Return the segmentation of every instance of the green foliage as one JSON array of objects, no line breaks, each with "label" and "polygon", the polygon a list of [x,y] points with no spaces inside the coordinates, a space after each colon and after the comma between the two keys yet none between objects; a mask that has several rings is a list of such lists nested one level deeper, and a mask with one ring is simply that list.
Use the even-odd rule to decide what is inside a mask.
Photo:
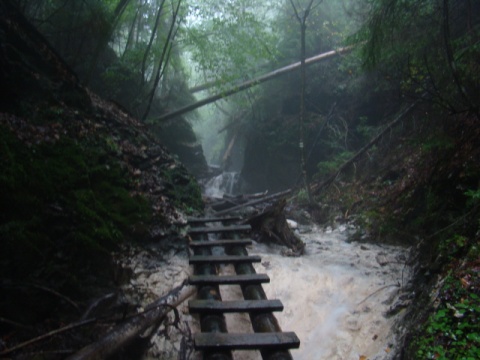
[{"label": "green foliage", "polygon": [[[356,28],[357,24],[348,13],[353,5],[337,1],[325,1],[315,0],[306,22],[306,51],[307,57],[321,52],[330,50],[343,44],[347,36],[353,32]],[[282,5],[274,24],[276,32],[282,35],[278,44],[279,52],[281,59],[286,59],[290,62],[298,60],[300,53],[300,26],[294,15],[294,11],[291,5],[290,1],[285,1]],[[303,17],[303,12],[306,7],[308,2],[304,1],[298,6],[299,15]]]},{"label": "green foliage", "polygon": [[337,170],[341,165],[353,156],[353,153],[349,151],[343,151],[337,155],[331,160],[323,161],[318,163],[317,167],[320,174],[330,174]]},{"label": "green foliage", "polygon": [[[467,360],[480,358],[480,298],[478,294],[465,287],[468,275],[459,280],[452,275],[448,275],[444,282],[443,286],[439,293],[440,304],[422,327],[410,347],[410,352],[414,359],[437,359],[448,360],[463,359]],[[477,274],[470,274],[476,277]]]},{"label": "green foliage", "polygon": [[359,119],[359,125],[357,125],[356,130],[359,135],[360,136],[366,141],[373,138],[376,134],[378,131],[378,127],[374,126],[368,124],[368,117],[362,115]]},{"label": "green foliage", "polygon": [[422,144],[421,149],[427,152],[436,151],[443,151],[451,149],[454,147],[454,143],[452,139],[445,134],[436,134],[436,135],[430,138]]},{"label": "green foliage", "polygon": [[63,140],[53,144],[42,144],[28,147],[17,139],[4,127],[0,133],[1,161],[2,171],[0,175],[0,236],[2,240],[0,247],[0,265],[2,274],[15,278],[48,277],[66,279],[77,271],[86,271],[93,265],[105,260],[105,255],[118,244],[126,240],[133,227],[149,220],[149,211],[146,201],[140,198],[130,196],[128,183],[125,171],[115,164],[106,162],[103,149],[107,144],[82,141]]},{"label": "green foliage", "polygon": [[194,73],[203,75],[203,81],[216,81],[220,87],[233,81],[239,82],[245,80],[245,76],[252,77],[260,66],[276,58],[275,45],[278,35],[272,31],[271,24],[270,5],[267,1],[260,3],[252,0],[230,1],[203,0],[190,2],[190,11],[189,20],[184,35],[189,55],[195,67]]},{"label": "green foliage", "polygon": [[479,11],[474,14],[469,1],[447,1],[440,4],[433,0],[370,0],[368,18],[363,27],[349,41],[353,43],[362,43],[363,58],[367,69],[380,68],[392,78],[401,83],[401,89],[412,97],[426,97],[435,104],[452,112],[469,111],[478,114],[478,106],[475,100],[480,95],[478,64],[480,29]]},{"label": "green foliage", "polygon": [[299,204],[304,205],[310,204],[309,203],[309,201],[307,191],[304,189],[302,189],[297,192],[296,198]]},{"label": "green foliage", "polygon": [[454,234],[453,236],[441,241],[440,245],[438,250],[441,255],[451,260],[455,259],[457,256],[462,255],[463,251],[468,243],[468,239],[464,236],[458,234]]},{"label": "green foliage", "polygon": [[468,198],[468,204],[471,206],[478,203],[480,200],[480,189],[475,190],[471,189],[465,192],[465,194]]}]

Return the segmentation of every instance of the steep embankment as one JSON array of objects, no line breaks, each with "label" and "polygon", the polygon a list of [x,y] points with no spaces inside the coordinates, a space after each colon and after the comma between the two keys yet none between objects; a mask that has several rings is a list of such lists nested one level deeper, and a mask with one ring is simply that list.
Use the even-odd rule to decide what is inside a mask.
[{"label": "steep embankment", "polygon": [[[75,75],[43,38],[7,1],[0,4],[0,168],[0,271],[2,275],[0,286],[0,335],[9,334],[8,347],[18,341],[57,327],[62,322],[77,319],[87,298],[107,287],[113,288],[110,251],[128,242],[139,242],[162,238],[171,231],[172,224],[184,222],[182,211],[200,208],[202,203],[198,186],[182,165],[148,134],[148,129],[112,103],[106,102],[80,85]],[[58,349],[69,345],[62,343]]]},{"label": "steep embankment", "polygon": [[389,242],[400,242],[411,247],[413,256],[409,263],[415,266],[414,285],[410,290],[412,294],[412,305],[408,309],[407,323],[403,325],[410,331],[405,340],[404,353],[398,355],[405,359],[443,358],[477,358],[480,353],[480,288],[479,277],[480,265],[479,220],[480,216],[479,189],[480,167],[480,149],[478,142],[480,127],[474,114],[447,115],[427,103],[416,109],[400,126],[390,132],[374,149],[339,176],[334,186],[322,196],[323,209],[316,213],[325,220],[328,214],[334,214],[330,219],[347,219],[356,223],[362,230],[357,233],[358,241]]}]

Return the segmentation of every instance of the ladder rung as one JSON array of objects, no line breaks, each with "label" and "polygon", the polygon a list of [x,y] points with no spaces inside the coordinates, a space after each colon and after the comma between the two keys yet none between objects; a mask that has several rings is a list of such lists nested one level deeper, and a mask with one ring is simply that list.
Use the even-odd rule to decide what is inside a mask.
[{"label": "ladder rung", "polygon": [[221,217],[201,218],[187,218],[188,223],[207,223],[216,222],[231,221],[235,221],[242,220],[242,217],[238,216],[232,216],[228,217]]},{"label": "ladder rung", "polygon": [[248,225],[235,225],[231,226],[211,227],[198,227],[190,228],[188,232],[191,234],[206,233],[215,233],[228,232],[243,231],[247,231],[251,230],[251,226],[247,224]]},{"label": "ladder rung", "polygon": [[270,278],[265,274],[248,274],[246,275],[225,275],[221,276],[215,275],[199,275],[190,277],[189,282],[192,285],[246,285],[251,284],[270,283]]},{"label": "ladder rung", "polygon": [[203,264],[207,263],[222,264],[233,263],[231,264],[240,263],[246,263],[261,262],[261,257],[256,255],[254,256],[209,256],[195,255],[190,257],[189,262],[191,264]]},{"label": "ladder rung", "polygon": [[241,334],[219,333],[202,333],[196,334],[194,340],[196,350],[214,350],[218,351],[231,350],[254,350],[283,349],[298,348],[300,345],[300,341],[294,332],[282,332],[280,333],[263,333]]},{"label": "ladder rung", "polygon": [[232,301],[197,300],[191,300],[189,303],[189,309],[190,313],[202,313],[206,312],[211,313],[220,313],[249,312],[247,313],[256,312],[266,312],[283,311],[284,307],[280,300],[254,300]]},{"label": "ladder rung", "polygon": [[244,246],[253,244],[251,239],[225,239],[223,240],[201,241],[194,241],[190,242],[190,246],[193,247],[207,247],[220,246],[237,245]]}]

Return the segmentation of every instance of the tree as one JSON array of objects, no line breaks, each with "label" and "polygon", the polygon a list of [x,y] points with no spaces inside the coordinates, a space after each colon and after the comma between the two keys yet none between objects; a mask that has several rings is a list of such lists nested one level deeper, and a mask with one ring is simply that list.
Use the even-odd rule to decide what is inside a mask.
[{"label": "tree", "polygon": [[[173,0],[171,1],[172,8],[172,19],[170,25],[169,31],[164,44],[163,48],[158,64],[157,69],[152,88],[149,94],[148,99],[147,106],[143,116],[142,120],[146,119],[150,111],[151,107],[160,79],[164,73],[172,50],[174,40],[180,25],[181,19],[179,20],[180,7],[182,3],[182,0],[178,0],[176,7],[173,7]],[[160,8],[159,13],[162,12]]]},{"label": "tree", "polygon": [[278,40],[277,36],[272,30],[272,22],[278,7],[270,1],[241,0],[237,1],[219,0],[191,0],[189,4],[190,12],[184,36],[185,49],[195,70],[192,78],[201,82],[216,82],[217,88],[223,88],[229,84],[244,81],[266,71],[272,66],[277,54],[275,46]]},{"label": "tree", "polygon": [[480,119],[478,101],[480,94],[479,58],[480,48],[480,3],[467,0],[444,0],[440,3],[433,0],[409,1],[385,0],[374,0],[371,4],[368,20],[352,40],[363,43],[363,57],[368,68],[385,69],[390,77],[401,83],[404,94],[411,98],[425,97],[436,106],[453,114],[470,113]]},{"label": "tree", "polygon": [[162,0],[159,6],[150,38],[143,56],[142,64],[141,69],[141,77],[142,85],[145,81],[145,76],[147,60],[154,40],[156,36],[160,21],[160,16],[162,15],[162,11],[164,7],[166,0]]},{"label": "tree", "polygon": [[[299,139],[299,146],[301,154],[301,170],[304,186],[307,193],[309,202],[312,204],[313,200],[308,182],[307,176],[306,155],[304,142],[305,136],[304,134],[305,130],[304,126],[305,112],[305,102],[306,80],[305,60],[306,56],[306,50],[305,41],[307,25],[307,19],[312,9],[315,0],[309,0],[309,2],[302,14],[293,0],[290,0],[296,18],[300,25],[301,47],[300,57],[301,65],[300,69],[301,75],[300,111],[299,118],[299,126],[300,130]],[[324,0],[319,0],[317,7],[322,1]]]},{"label": "tree", "polygon": [[105,27],[101,30],[100,35],[91,60],[89,68],[83,81],[88,86],[94,73],[97,66],[97,63],[100,57],[105,50],[123,14],[130,1],[131,0],[119,0],[115,7],[113,13],[111,13],[111,17],[104,23]]},{"label": "tree", "polygon": [[[353,47],[347,47],[333,50],[312,57],[304,60],[281,68],[242,83],[235,85],[228,89],[220,92],[179,109],[173,111],[162,115],[156,121],[165,121],[180,115],[187,113],[203,106],[237,93],[251,88],[260,84],[296,70],[302,67],[320,62],[338,55],[342,55],[351,51]],[[209,88],[213,87],[212,83],[209,83],[203,86]],[[197,87],[203,90],[202,86]]]}]

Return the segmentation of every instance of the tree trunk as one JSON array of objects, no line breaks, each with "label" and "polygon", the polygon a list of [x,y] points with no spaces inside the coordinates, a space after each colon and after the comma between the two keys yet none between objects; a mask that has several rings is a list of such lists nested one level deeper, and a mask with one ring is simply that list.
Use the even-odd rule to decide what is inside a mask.
[{"label": "tree trunk", "polygon": [[141,72],[141,76],[142,86],[145,82],[145,77],[146,65],[148,57],[149,52],[150,54],[151,47],[155,38],[160,20],[160,17],[166,0],[162,0],[157,13],[155,21],[154,28],[152,29],[152,33],[150,37],[149,42],[146,49],[142,60]]},{"label": "tree trunk", "polygon": [[305,149],[304,139],[305,105],[306,81],[306,67],[305,63],[306,53],[306,22],[311,10],[314,0],[310,0],[310,1],[302,17],[301,18],[293,0],[289,0],[291,4],[301,28],[301,47],[300,62],[301,80],[300,103],[299,130],[299,143],[301,162],[301,175],[304,187],[307,194],[309,203],[313,205],[313,200],[308,182]]},{"label": "tree trunk", "polygon": [[134,34],[135,30],[135,26],[139,15],[140,9],[136,9],[138,10],[136,12],[128,33],[127,39],[124,50],[122,54],[122,59],[125,55],[130,49]]},{"label": "tree trunk", "polygon": [[165,42],[161,57],[160,58],[157,72],[149,98],[146,110],[141,120],[145,120],[149,114],[158,84],[163,73],[165,71],[166,63],[169,57],[172,45],[172,43],[176,33],[172,32],[174,31],[182,0],[178,0],[177,6],[172,15],[172,21],[167,38]]},{"label": "tree trunk", "polygon": [[216,212],[216,216],[224,215],[229,214],[236,211],[246,207],[256,205],[267,202],[268,201],[272,201],[279,198],[287,195],[291,193],[293,191],[290,189],[284,191],[267,196],[264,196],[258,199],[257,199],[241,204],[235,206],[221,211]]},{"label": "tree trunk", "polygon": [[[230,89],[209,97],[161,116],[155,120],[159,122],[169,120],[177,116],[179,116],[216,101],[250,88],[277,77],[281,75],[295,71],[302,65],[298,62],[273,71],[264,75],[237,85]],[[306,59],[305,64],[307,66],[319,62],[337,55],[340,55],[348,52],[352,50],[354,46],[349,46],[317,55],[313,57]]]},{"label": "tree trunk", "polygon": [[305,145],[304,138],[305,140],[305,128],[304,124],[305,120],[305,104],[306,82],[305,56],[306,50],[305,40],[306,34],[306,14],[301,24],[301,64],[300,68],[301,72],[301,86],[300,109],[300,133],[299,144],[301,156],[301,170],[303,182],[304,187],[307,193],[309,203],[312,204],[313,200],[308,182],[306,162]]},{"label": "tree trunk", "polygon": [[292,251],[284,252],[284,254],[292,256],[298,256],[304,254],[305,243],[294,234],[288,225],[284,213],[284,209],[286,205],[286,199],[283,199],[277,202],[260,214],[248,219],[248,222],[251,226],[253,231],[259,234],[259,242],[271,242],[285,246]]}]

